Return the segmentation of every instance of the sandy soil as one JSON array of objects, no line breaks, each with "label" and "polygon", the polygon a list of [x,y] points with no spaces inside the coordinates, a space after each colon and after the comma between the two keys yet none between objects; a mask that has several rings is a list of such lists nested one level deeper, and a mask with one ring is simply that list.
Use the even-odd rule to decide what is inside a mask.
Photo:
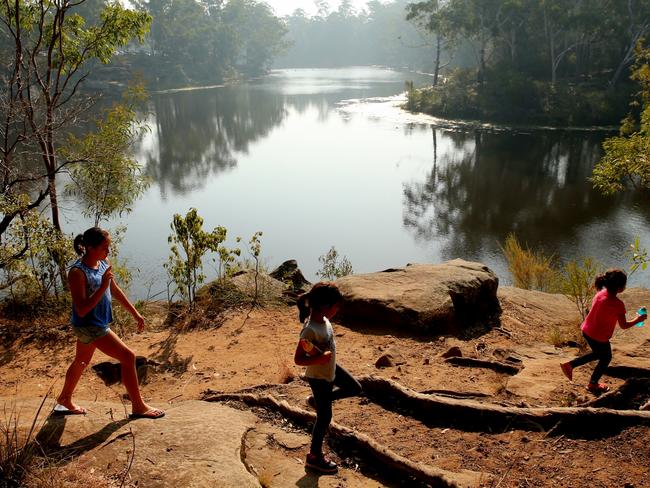
[{"label": "sandy soil", "polygon": [[[416,391],[438,390],[471,393],[480,401],[515,406],[574,406],[593,398],[583,389],[591,370],[589,366],[576,370],[573,384],[560,375],[559,362],[579,353],[574,346],[555,347],[551,342],[576,340],[579,318],[566,301],[559,306],[552,301],[567,299],[514,293],[500,296],[503,312],[500,329],[477,328],[464,332],[463,337],[441,336],[414,337],[408,333],[382,329],[380,323],[354,330],[335,322],[338,359],[353,375],[375,375],[390,378]],[[641,426],[605,433],[597,424],[588,436],[547,435],[543,432],[516,430],[478,432],[453,428],[452,419],[434,418],[425,423],[412,418],[406,413],[387,410],[362,397],[341,401],[334,406],[334,421],[367,434],[407,458],[451,471],[471,470],[487,474],[485,486],[514,487],[542,486],[571,487],[650,487],[648,427]],[[142,389],[147,400],[160,407],[184,400],[200,398],[205,389],[230,392],[261,384],[278,384],[271,391],[304,409],[309,387],[299,377],[302,369],[293,365],[293,353],[300,328],[295,308],[280,305],[229,312],[216,328],[188,331],[166,325],[166,304],[154,303],[147,305],[148,330],[143,333],[123,338],[137,353],[157,362]],[[48,324],[48,333],[39,339],[20,337],[9,340],[11,327],[39,328],[39,323],[18,324],[3,322],[4,340],[0,350],[0,396],[22,398],[56,395],[74,351],[74,340],[63,317],[58,324]],[[512,355],[530,362],[528,382],[484,368],[452,366],[440,356],[454,345],[467,357],[496,360]],[[120,399],[125,391],[120,384],[108,388],[90,369],[85,372],[76,393],[75,401]],[[382,369],[375,367],[375,360],[388,351],[402,364]],[[650,292],[645,291],[628,296],[628,309],[650,301]],[[650,343],[650,334],[639,328],[629,340]],[[354,463],[345,452],[333,451],[332,456],[344,463]],[[620,378],[605,378],[614,388],[624,383]],[[97,352],[92,363],[109,359]]]}]

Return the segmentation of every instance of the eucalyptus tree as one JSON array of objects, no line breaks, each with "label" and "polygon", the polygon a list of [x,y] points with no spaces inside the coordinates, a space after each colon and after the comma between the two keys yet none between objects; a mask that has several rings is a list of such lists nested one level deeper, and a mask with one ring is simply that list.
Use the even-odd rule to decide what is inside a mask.
[{"label": "eucalyptus tree", "polygon": [[632,64],[635,58],[635,49],[639,41],[643,39],[650,31],[650,0],[626,0],[617,2],[618,7],[615,11],[619,13],[617,17],[620,27],[621,37],[624,41],[618,63],[610,81],[610,85],[616,85],[624,70]]},{"label": "eucalyptus tree", "polygon": [[447,50],[456,39],[455,31],[451,29],[445,13],[445,8],[448,3],[444,0],[428,0],[407,5],[406,10],[406,20],[410,21],[421,28],[433,34],[435,38],[435,52],[433,65],[434,69],[433,78],[433,86],[437,85],[439,80],[440,72],[449,62],[441,65],[441,56],[443,48]]},{"label": "eucalyptus tree", "polygon": [[[14,220],[49,201],[52,225],[56,232],[61,233],[57,184],[57,176],[72,165],[87,162],[83,159],[67,158],[60,151],[70,133],[82,124],[84,115],[94,102],[94,98],[81,92],[82,85],[89,73],[89,66],[94,61],[107,63],[118,48],[126,45],[133,39],[142,39],[149,25],[149,15],[130,10],[117,3],[104,4],[97,23],[89,23],[77,12],[85,0],[1,0],[0,5],[0,28],[4,51],[11,55],[4,58],[0,71],[0,204],[2,211],[0,222],[0,241]],[[15,259],[20,259],[28,249],[28,240],[23,247],[0,263],[0,268]],[[63,264],[59,262],[61,272]]]}]

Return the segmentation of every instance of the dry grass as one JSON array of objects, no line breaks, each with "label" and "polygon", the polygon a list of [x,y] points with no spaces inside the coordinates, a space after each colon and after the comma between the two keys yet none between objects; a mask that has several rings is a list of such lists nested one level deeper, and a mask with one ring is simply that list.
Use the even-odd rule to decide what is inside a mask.
[{"label": "dry grass", "polygon": [[49,391],[44,397],[35,415],[27,432],[19,427],[19,416],[15,404],[8,407],[5,404],[2,421],[0,425],[0,480],[4,486],[13,487],[23,486],[24,479],[26,478],[37,458],[38,452],[38,446],[34,439],[38,417],[49,394]]},{"label": "dry grass", "polygon": [[82,487],[105,488],[114,488],[119,486],[116,480],[110,478],[91,467],[87,466],[82,461],[74,461],[62,466],[47,466],[46,461],[42,467],[35,468],[30,471],[25,480],[25,486],[29,488],[73,488]]},{"label": "dry grass", "polygon": [[508,264],[508,268],[513,278],[514,284],[517,287],[530,290],[538,290],[546,292],[556,292],[559,288],[559,278],[558,273],[553,266],[553,258],[545,256],[542,252],[534,252],[527,247],[523,248],[514,234],[509,234],[502,249]]}]

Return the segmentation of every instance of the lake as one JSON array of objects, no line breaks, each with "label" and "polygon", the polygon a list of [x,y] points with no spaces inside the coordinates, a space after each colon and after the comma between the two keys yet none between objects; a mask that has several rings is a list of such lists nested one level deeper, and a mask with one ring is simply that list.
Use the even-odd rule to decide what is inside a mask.
[{"label": "lake", "polygon": [[[435,263],[459,257],[484,263],[497,273],[503,285],[512,282],[500,248],[510,231],[530,246],[564,261],[590,255],[608,266],[629,267],[624,252],[637,235],[650,246],[650,207],[640,193],[605,198],[592,189],[587,177],[602,154],[601,141],[613,132],[594,130],[550,130],[469,125],[409,114],[400,109],[406,79],[421,85],[430,81],[426,75],[369,67],[360,68],[275,70],[265,77],[242,85],[152,94],[147,122],[150,129],[134,151],[153,183],[131,213],[107,225],[124,224],[128,227],[120,252],[138,270],[130,293],[135,298],[147,298],[165,289],[166,276],[162,267],[170,251],[167,239],[173,214],[197,208],[207,227],[226,226],[231,246],[238,235],[246,242],[257,231],[262,231],[262,260],[271,270],[287,259],[296,259],[307,279],[316,282],[319,260],[332,246],[352,263],[355,273],[371,272],[417,262]],[[80,232],[90,224],[68,205],[66,231]],[[629,283],[650,286],[647,273],[637,272]],[[214,277],[215,267],[208,263],[206,272]]]}]

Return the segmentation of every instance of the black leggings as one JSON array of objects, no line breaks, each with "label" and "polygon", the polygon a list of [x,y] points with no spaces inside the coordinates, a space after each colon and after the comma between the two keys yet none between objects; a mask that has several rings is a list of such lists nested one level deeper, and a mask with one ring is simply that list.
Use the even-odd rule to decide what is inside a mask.
[{"label": "black leggings", "polygon": [[322,379],[307,378],[309,384],[313,393],[317,414],[317,418],[312,431],[312,439],[310,453],[318,456],[322,456],[322,446],[324,438],[332,418],[332,405],[333,401],[345,398],[359,395],[362,390],[361,384],[346,370],[337,364],[335,372],[335,377],[333,382]]},{"label": "black leggings", "polygon": [[598,362],[591,376],[590,383],[597,383],[605,372],[612,358],[611,342],[601,342],[593,339],[583,333],[585,339],[591,348],[592,352],[572,360],[570,363],[573,368],[597,360]]}]

